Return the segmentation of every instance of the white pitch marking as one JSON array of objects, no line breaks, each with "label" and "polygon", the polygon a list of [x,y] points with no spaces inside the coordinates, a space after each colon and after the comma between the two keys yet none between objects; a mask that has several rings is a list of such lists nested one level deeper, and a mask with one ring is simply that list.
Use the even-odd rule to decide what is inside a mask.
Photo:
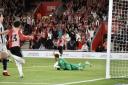
[{"label": "white pitch marking", "polygon": [[49,85],[49,83],[36,83],[24,82],[0,82],[2,84],[19,84],[32,85]]},{"label": "white pitch marking", "polygon": [[106,79],[104,78],[97,78],[99,79],[94,79],[82,81],[71,82],[59,84],[54,84],[57,85],[67,85],[76,84],[88,82],[92,82],[102,80]]},{"label": "white pitch marking", "polygon": [[[50,67],[50,65],[48,66],[36,66],[24,67],[22,68],[35,68],[38,67],[36,68],[41,67]],[[12,68],[8,68],[11,69],[15,69],[15,67],[10,67]]]}]

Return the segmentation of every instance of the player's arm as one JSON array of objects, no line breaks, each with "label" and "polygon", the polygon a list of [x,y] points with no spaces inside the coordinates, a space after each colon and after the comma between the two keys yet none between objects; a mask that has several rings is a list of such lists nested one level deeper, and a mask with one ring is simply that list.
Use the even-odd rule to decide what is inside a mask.
[{"label": "player's arm", "polygon": [[33,36],[31,36],[25,35],[20,32],[19,34],[20,36],[21,41],[32,40],[33,38]]},{"label": "player's arm", "polygon": [[8,30],[4,30],[6,31],[0,32],[0,35],[5,34],[6,34],[10,31]]},{"label": "player's arm", "polygon": [[24,41],[33,39],[33,36],[31,36],[21,35],[20,39],[21,37],[21,41]]}]

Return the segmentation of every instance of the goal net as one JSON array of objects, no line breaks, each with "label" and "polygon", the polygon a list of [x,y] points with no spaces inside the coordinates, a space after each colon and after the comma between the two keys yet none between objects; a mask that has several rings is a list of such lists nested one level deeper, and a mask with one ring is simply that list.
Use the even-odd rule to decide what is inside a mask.
[{"label": "goal net", "polygon": [[108,56],[107,65],[108,63],[106,70],[107,70],[106,77],[113,78],[128,78],[128,0],[108,0],[111,1],[110,4],[112,6],[109,6],[109,17],[108,28],[109,26],[108,31],[108,45],[109,43],[107,54],[108,52],[107,58]]}]

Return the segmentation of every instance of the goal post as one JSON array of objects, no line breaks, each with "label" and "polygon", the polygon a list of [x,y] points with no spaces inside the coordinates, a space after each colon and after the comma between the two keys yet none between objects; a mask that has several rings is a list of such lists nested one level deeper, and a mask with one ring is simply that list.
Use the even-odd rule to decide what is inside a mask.
[{"label": "goal post", "polygon": [[108,29],[107,42],[107,53],[106,66],[106,78],[109,79],[110,77],[110,59],[111,47],[111,43],[110,45],[111,41],[111,37],[112,23],[112,14],[113,4],[113,0],[109,0],[109,6],[108,19]]},{"label": "goal post", "polygon": [[112,14],[113,4],[113,0],[109,0],[109,6],[108,19],[108,29],[107,42],[107,54],[106,67],[106,78],[109,79],[110,77],[110,57],[111,47],[110,49],[111,45],[110,42],[111,44],[111,37],[112,23]]},{"label": "goal post", "polygon": [[109,0],[109,6],[108,23],[108,28],[107,45],[107,51],[106,68],[106,79],[113,78],[128,78],[128,0]]}]

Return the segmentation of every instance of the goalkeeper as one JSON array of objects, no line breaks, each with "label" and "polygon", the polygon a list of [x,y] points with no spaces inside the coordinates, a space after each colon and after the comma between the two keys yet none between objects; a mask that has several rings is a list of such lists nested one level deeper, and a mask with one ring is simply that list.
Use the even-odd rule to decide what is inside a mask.
[{"label": "goalkeeper", "polygon": [[59,58],[59,54],[54,54],[55,60],[56,61],[54,65],[54,68],[58,70],[84,70],[86,66],[87,67],[92,65],[87,61],[83,64],[79,63],[80,64],[72,64],[68,62],[62,58]]}]

